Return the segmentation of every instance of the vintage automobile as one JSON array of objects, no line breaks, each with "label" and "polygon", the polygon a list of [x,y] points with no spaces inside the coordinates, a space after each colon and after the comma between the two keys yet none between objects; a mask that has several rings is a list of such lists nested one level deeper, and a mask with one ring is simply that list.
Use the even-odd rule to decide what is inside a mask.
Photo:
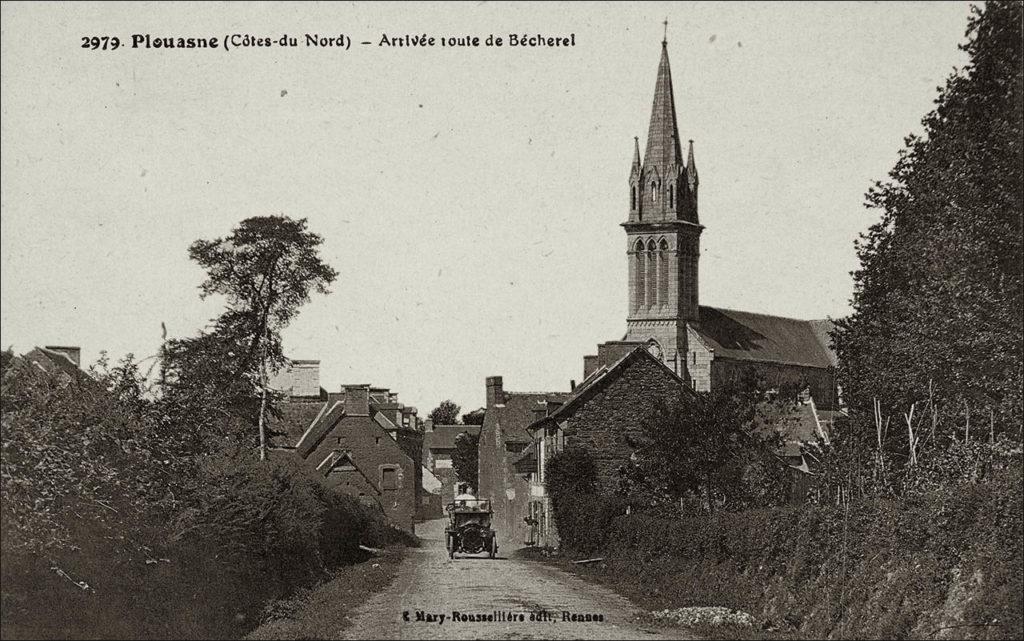
[{"label": "vintage automobile", "polygon": [[495,558],[498,548],[494,531],[491,527],[492,511],[489,500],[476,498],[467,494],[461,494],[445,507],[449,517],[449,523],[446,529],[446,547],[450,558],[454,559],[456,553],[469,554],[488,553],[490,558]]}]

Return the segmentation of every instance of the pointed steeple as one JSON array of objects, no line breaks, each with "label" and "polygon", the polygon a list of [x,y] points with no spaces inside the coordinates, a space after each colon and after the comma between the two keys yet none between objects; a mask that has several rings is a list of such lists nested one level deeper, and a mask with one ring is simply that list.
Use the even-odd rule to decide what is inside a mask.
[{"label": "pointed steeple", "polygon": [[634,152],[630,175],[640,175],[641,165],[638,137],[634,137]]},{"label": "pointed steeple", "polygon": [[693,141],[692,138],[689,142],[688,156],[686,166],[686,170],[688,182],[691,189],[694,190],[699,183],[696,165],[695,165]]},{"label": "pointed steeple", "polygon": [[664,177],[677,175],[673,171],[681,164],[682,158],[676,116],[670,67],[667,49],[667,41],[663,41],[662,53],[660,59],[646,147],[643,163],[645,168],[657,169],[659,176]]}]

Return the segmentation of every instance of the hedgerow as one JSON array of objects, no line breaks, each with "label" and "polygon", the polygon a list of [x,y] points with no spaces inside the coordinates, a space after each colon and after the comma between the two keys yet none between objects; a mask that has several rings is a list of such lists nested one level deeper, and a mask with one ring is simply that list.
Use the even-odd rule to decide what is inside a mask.
[{"label": "hedgerow", "polygon": [[239,636],[255,625],[265,603],[319,579],[330,568],[363,560],[360,544],[375,547],[412,541],[352,499],[327,488],[288,455],[260,462],[251,450],[230,439],[197,438],[180,423],[167,423],[158,402],[140,402],[126,381],[134,377],[131,359],[116,373],[101,367],[97,378],[54,376],[21,359],[6,359],[0,387],[2,455],[0,521],[2,528],[2,628],[4,637],[54,637],[201,638]]},{"label": "hedgerow", "polygon": [[899,498],[868,498],[842,503],[777,507],[669,518],[655,511],[626,512],[623,502],[612,496],[566,494],[556,501],[556,517],[563,551],[570,556],[606,558],[602,566],[581,566],[580,571],[615,577],[616,586],[639,596],[652,608],[721,605],[751,612],[767,626],[789,629],[800,637],[919,638],[954,629],[954,637],[987,638],[1020,638],[1024,628],[1021,609],[1022,589],[1022,475],[1019,457],[977,482],[962,482]]}]

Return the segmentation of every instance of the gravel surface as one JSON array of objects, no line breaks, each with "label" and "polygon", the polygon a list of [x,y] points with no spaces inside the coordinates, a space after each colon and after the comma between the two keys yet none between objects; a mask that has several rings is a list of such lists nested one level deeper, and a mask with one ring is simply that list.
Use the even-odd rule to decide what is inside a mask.
[{"label": "gravel surface", "polygon": [[[397,577],[386,589],[373,595],[352,614],[351,625],[342,630],[323,630],[324,638],[381,639],[636,639],[660,638],[691,639],[684,631],[646,626],[637,620],[640,609],[619,595],[541,563],[508,558],[512,549],[502,548],[498,559],[459,557],[451,562],[444,547],[445,519],[417,524],[417,534],[425,541],[422,548],[408,550]],[[456,612],[473,620],[452,620]],[[576,622],[565,619],[576,615]]]}]

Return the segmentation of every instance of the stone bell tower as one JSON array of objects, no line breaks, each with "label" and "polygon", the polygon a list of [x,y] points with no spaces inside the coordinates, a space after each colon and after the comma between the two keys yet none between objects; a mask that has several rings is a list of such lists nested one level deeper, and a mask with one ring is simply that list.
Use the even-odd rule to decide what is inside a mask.
[{"label": "stone bell tower", "polygon": [[629,276],[629,290],[626,340],[650,342],[652,350],[680,375],[685,377],[686,323],[698,320],[698,265],[702,227],[698,218],[698,177],[694,159],[693,140],[689,141],[688,156],[684,164],[678,131],[667,45],[667,40],[663,40],[645,152],[641,164],[639,140],[635,140],[632,164],[629,176],[629,219],[621,225],[626,229]]}]

